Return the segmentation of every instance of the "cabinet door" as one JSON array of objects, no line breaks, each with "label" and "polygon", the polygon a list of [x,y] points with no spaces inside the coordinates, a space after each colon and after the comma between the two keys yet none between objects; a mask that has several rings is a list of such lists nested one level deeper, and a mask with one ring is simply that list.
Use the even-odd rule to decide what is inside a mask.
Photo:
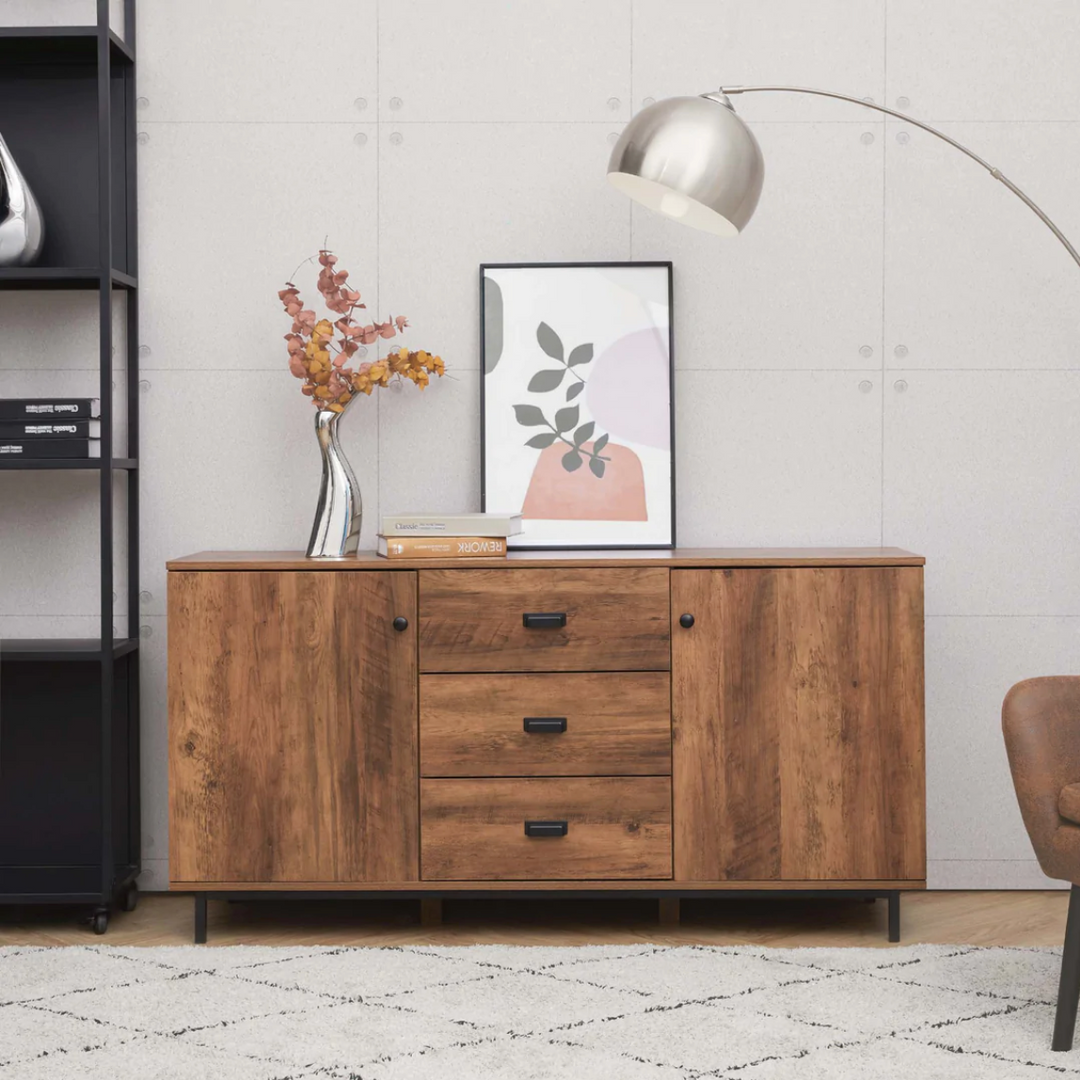
[{"label": "cabinet door", "polygon": [[[170,871],[173,882],[361,882],[418,880],[416,578],[412,571],[316,572],[173,572],[169,574],[169,669]],[[409,619],[404,633],[392,629],[396,615]]]},{"label": "cabinet door", "polygon": [[[672,571],[673,784],[675,821],[675,878],[696,881],[923,880],[925,876],[922,571],[919,567],[692,570]],[[694,615],[694,626],[684,630],[677,621],[684,612]]]}]

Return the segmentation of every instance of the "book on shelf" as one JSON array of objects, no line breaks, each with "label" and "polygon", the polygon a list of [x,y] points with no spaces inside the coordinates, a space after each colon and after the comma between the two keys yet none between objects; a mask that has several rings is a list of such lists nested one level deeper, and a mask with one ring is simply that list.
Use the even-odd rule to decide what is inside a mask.
[{"label": "book on shelf", "polygon": [[100,414],[100,400],[95,398],[0,398],[0,420],[32,420],[79,419],[98,418]]},{"label": "book on shelf", "polygon": [[399,558],[430,559],[506,557],[507,549],[505,538],[499,537],[463,536],[379,536],[377,551],[380,556],[392,559]]},{"label": "book on shelf", "polygon": [[100,457],[100,441],[88,438],[43,438],[13,439],[0,438],[0,458],[45,459],[91,459]]},{"label": "book on shelf", "polygon": [[468,513],[446,514],[401,513],[383,516],[381,536],[504,537],[520,535],[523,530],[522,513]]},{"label": "book on shelf", "polygon": [[24,420],[0,420],[0,440],[17,440],[47,438],[91,438],[96,439],[100,437],[100,420],[94,419],[70,420],[52,420],[48,421]]}]

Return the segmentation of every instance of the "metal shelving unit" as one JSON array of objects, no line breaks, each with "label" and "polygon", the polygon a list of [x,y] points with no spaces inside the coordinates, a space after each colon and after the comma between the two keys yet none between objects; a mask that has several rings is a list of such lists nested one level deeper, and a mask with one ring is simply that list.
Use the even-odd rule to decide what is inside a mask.
[{"label": "metal shelving unit", "polygon": [[[100,633],[96,639],[0,640],[0,903],[92,903],[94,932],[105,933],[111,904],[118,901],[129,911],[137,899],[135,880],[140,870],[138,597],[139,592],[137,195],[136,191],[135,0],[124,0],[124,39],[109,28],[109,0],[96,0],[97,23],[90,26],[0,28],[0,111],[5,136],[41,204],[46,221],[46,243],[38,266],[0,269],[0,290],[96,290],[98,294],[101,458],[85,460],[0,460],[0,470],[92,470],[99,473]],[[117,483],[127,484],[127,637],[116,637],[113,624],[114,547],[113,495]],[[126,297],[126,368],[127,446],[116,454],[114,416],[112,302],[117,291]]]}]

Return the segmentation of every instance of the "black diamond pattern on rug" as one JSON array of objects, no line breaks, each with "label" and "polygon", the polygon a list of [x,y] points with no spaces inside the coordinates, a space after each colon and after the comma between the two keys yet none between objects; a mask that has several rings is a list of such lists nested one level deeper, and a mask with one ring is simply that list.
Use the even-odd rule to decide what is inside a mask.
[{"label": "black diamond pattern on rug", "polygon": [[849,1080],[1016,1080],[1080,1076],[1080,1056],[1048,1051],[1059,954],[1046,949],[921,946],[897,949],[799,949],[641,946],[566,948],[483,946],[455,948],[0,948],[0,1080],[191,1080],[202,1077],[235,1080],[470,1080]]}]

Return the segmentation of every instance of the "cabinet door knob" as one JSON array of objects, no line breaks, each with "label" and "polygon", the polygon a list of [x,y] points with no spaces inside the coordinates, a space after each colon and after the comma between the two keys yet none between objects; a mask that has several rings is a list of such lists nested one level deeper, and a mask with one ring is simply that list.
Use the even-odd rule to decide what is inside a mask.
[{"label": "cabinet door knob", "polygon": [[689,613],[685,613],[680,616],[679,622],[681,626],[686,629],[693,627],[695,620],[693,615]]},{"label": "cabinet door knob", "polygon": [[399,616],[393,619],[393,627],[396,631],[401,632],[405,631],[408,627],[409,624],[407,618]]}]

